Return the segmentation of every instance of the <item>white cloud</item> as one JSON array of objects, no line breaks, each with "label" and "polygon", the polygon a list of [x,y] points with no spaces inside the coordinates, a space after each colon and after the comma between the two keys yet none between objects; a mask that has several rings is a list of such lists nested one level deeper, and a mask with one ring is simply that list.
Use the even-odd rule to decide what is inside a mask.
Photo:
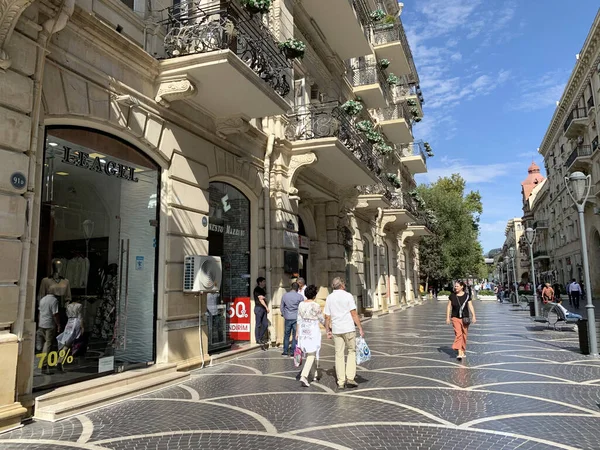
[{"label": "white cloud", "polygon": [[555,70],[544,74],[536,78],[523,81],[518,97],[513,98],[507,106],[509,110],[529,112],[556,106],[556,102],[560,100],[566,84],[568,76],[568,72]]},{"label": "white cloud", "polygon": [[504,233],[508,220],[499,220],[492,222],[480,222],[480,229],[482,233]]},{"label": "white cloud", "polygon": [[428,167],[428,172],[421,176],[428,182],[434,182],[441,178],[450,176],[455,173],[460,174],[468,184],[492,183],[497,181],[497,179],[511,174],[521,166],[521,163],[475,164],[471,162],[465,162],[461,160],[454,160],[441,157],[442,166],[436,167]]}]

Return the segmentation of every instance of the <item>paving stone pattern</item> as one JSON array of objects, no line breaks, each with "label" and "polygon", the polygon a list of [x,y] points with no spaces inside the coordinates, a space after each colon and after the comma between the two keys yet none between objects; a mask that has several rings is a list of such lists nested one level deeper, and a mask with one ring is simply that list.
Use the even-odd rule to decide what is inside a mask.
[{"label": "paving stone pattern", "polygon": [[475,302],[479,322],[470,328],[466,361],[458,362],[451,348],[454,333],[444,322],[445,302],[428,301],[422,305],[367,321],[364,328],[373,356],[372,360],[359,367],[357,374],[358,388],[336,391],[332,341],[324,340],[320,360],[321,380],[304,389],[297,380],[299,373],[290,358],[283,358],[278,348],[250,353],[230,361],[192,372],[192,378],[186,382],[54,423],[35,421],[11,432],[0,435],[0,450],[39,449],[135,450],[182,449],[445,449],[600,449],[600,361],[579,354],[577,333],[569,326],[557,331],[532,324],[527,311],[512,311],[509,305],[492,302]]}]

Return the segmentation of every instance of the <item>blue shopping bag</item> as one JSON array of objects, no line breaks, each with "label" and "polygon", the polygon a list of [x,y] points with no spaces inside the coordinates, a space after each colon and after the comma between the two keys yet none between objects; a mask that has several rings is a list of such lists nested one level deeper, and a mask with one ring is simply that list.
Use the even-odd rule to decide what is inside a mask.
[{"label": "blue shopping bag", "polygon": [[357,365],[359,365],[370,360],[371,358],[371,353],[369,348],[364,338],[360,336],[356,338],[356,361]]}]

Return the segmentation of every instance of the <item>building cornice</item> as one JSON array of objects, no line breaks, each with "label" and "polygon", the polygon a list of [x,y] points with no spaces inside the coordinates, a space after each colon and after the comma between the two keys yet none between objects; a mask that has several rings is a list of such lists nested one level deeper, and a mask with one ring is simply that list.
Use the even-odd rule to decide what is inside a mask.
[{"label": "building cornice", "polygon": [[600,41],[600,11],[599,9],[575,66],[552,118],[550,125],[546,132],[539,149],[539,153],[545,157],[554,144],[558,136],[557,135],[562,129],[566,117],[571,111],[582,94],[586,86],[586,82],[591,76],[596,67],[600,61],[599,57],[593,60],[594,56],[598,53]]}]

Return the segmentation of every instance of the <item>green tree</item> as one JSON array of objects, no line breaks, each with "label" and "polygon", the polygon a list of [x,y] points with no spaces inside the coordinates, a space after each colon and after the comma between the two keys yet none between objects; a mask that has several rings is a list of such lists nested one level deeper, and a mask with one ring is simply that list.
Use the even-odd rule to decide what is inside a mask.
[{"label": "green tree", "polygon": [[422,239],[419,249],[420,255],[421,271],[426,280],[430,283],[434,282],[439,285],[446,281],[471,275],[478,276],[487,271],[483,258],[482,248],[478,240],[479,236],[479,222],[482,211],[481,196],[478,191],[471,191],[465,194],[466,182],[459,174],[454,174],[449,177],[440,178],[434,183],[427,185],[420,185],[417,190],[428,209],[432,210],[437,219],[437,224],[432,231],[435,235]]}]

